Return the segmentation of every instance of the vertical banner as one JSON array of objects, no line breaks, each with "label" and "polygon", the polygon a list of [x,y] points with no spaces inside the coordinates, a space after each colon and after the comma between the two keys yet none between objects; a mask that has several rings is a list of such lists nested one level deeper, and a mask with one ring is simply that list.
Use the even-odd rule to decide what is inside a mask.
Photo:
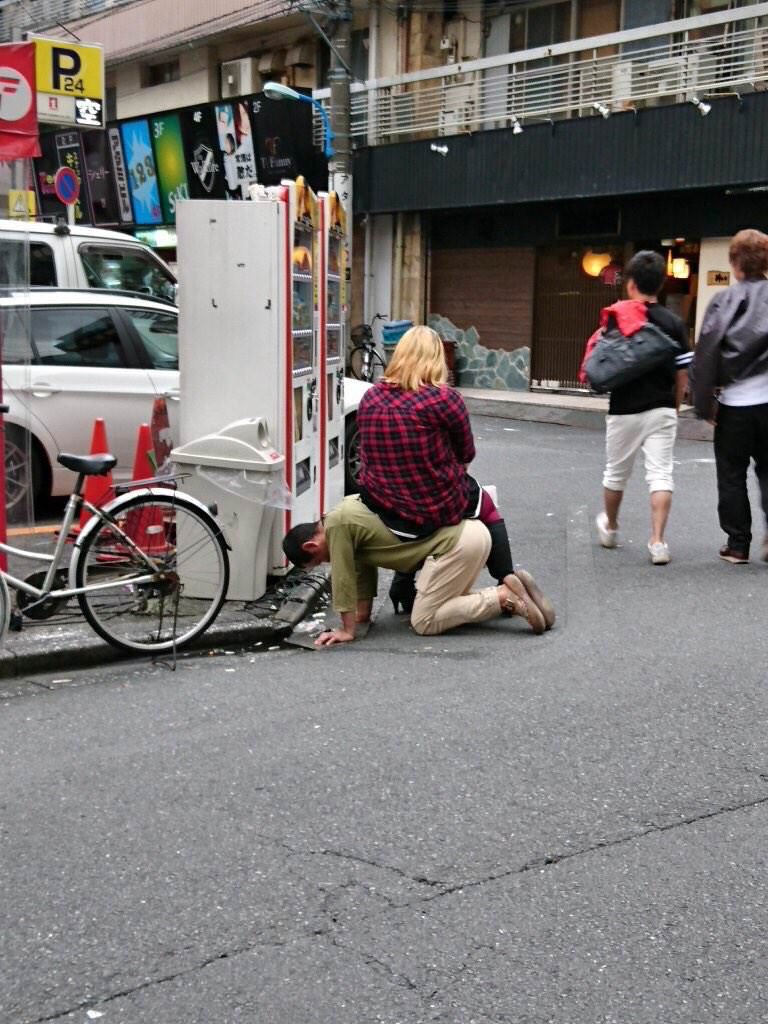
[{"label": "vertical banner", "polygon": [[236,155],[239,182],[243,199],[247,199],[249,195],[248,187],[258,181],[258,174],[256,160],[253,129],[246,100],[238,100],[233,103],[235,134],[237,146]]},{"label": "vertical banner", "polygon": [[191,198],[226,198],[226,185],[220,155],[215,115],[211,105],[183,108],[179,113],[184,148],[189,189]]},{"label": "vertical banner", "polygon": [[241,99],[231,104],[217,104],[215,107],[217,134],[226,186],[227,196],[234,199],[248,199],[248,186],[258,180],[252,128],[247,102]]},{"label": "vertical banner", "polygon": [[216,104],[215,111],[218,144],[225,183],[227,198],[232,199],[242,198],[238,179],[236,154],[237,148],[235,133],[233,108],[230,104]]},{"label": "vertical banner", "polygon": [[133,218],[126,166],[120,133],[118,127],[110,127],[107,132],[111,162],[114,178],[115,189],[120,219],[124,223],[132,224]]},{"label": "vertical banner", "polygon": [[151,132],[154,144],[157,172],[163,216],[163,224],[174,224],[177,201],[190,198],[180,121],[178,114],[173,113],[150,117]]},{"label": "vertical banner", "polygon": [[162,223],[162,215],[155,163],[150,140],[148,120],[142,119],[122,123],[121,132],[127,169],[128,179],[135,221],[137,225],[154,225]]},{"label": "vertical banner", "polygon": [[114,173],[108,153],[109,143],[105,132],[84,132],[81,137],[90,201],[94,224],[99,225],[111,226],[120,224],[121,220],[118,196]]},{"label": "vertical banner", "polygon": [[0,46],[0,160],[7,161],[40,156],[35,86],[35,49],[32,43],[8,44]]}]

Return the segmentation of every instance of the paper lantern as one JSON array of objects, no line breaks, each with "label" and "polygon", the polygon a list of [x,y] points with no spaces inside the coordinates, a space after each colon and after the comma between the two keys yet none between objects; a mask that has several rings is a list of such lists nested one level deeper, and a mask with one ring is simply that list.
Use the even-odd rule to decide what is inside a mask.
[{"label": "paper lantern", "polygon": [[598,277],[603,269],[611,263],[612,258],[609,253],[596,253],[589,251],[583,256],[581,264],[583,271],[589,276],[594,277]]},{"label": "paper lantern", "polygon": [[677,279],[688,279],[690,275],[690,266],[688,260],[684,258],[676,258],[672,260],[672,276]]}]

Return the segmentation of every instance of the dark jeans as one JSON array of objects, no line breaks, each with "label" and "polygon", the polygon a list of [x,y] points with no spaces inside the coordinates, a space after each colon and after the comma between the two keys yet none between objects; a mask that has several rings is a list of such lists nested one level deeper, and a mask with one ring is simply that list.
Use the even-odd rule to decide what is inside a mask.
[{"label": "dark jeans", "polygon": [[714,440],[718,490],[718,512],[721,529],[727,534],[729,546],[734,550],[748,554],[752,537],[750,504],[747,487],[747,472],[752,458],[755,462],[755,471],[759,483],[762,506],[766,521],[766,532],[768,532],[768,404],[742,407],[719,405]]}]

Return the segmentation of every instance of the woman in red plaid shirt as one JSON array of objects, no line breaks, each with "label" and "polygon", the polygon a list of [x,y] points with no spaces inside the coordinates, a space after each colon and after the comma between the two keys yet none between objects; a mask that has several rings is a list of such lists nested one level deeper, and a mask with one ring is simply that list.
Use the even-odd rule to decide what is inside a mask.
[{"label": "woman in red plaid shirt", "polygon": [[[387,368],[386,376],[363,395],[357,414],[360,442],[361,468],[359,476],[360,498],[403,541],[428,536],[439,528],[454,525],[466,518],[479,518],[490,532],[492,545],[487,564],[490,575],[538,607],[549,629],[554,621],[554,611],[529,573],[514,568],[505,524],[489,494],[466,472],[466,466],[475,458],[475,447],[468,412],[460,394],[446,386],[447,370],[441,338],[427,326],[416,326],[407,331],[399,342]],[[397,573],[389,593],[397,612],[399,604],[409,613],[415,596],[413,577]]]}]

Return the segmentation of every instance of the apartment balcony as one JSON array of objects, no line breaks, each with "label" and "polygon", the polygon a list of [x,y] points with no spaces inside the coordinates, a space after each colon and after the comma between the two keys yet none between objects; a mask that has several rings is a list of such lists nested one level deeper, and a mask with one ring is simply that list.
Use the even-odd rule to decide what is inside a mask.
[{"label": "apartment balcony", "polygon": [[[352,140],[358,147],[397,143],[412,139],[511,128],[519,135],[534,124],[596,115],[606,118],[615,113],[733,93],[764,89],[768,76],[768,2],[738,9],[488,58],[353,85],[351,106]],[[328,90],[317,90],[314,96],[326,105],[330,102]]]}]

